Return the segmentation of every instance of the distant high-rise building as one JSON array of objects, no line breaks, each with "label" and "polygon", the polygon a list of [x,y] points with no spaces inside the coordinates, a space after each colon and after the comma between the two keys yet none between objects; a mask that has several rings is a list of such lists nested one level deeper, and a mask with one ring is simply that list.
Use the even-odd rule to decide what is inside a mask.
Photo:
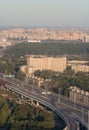
[{"label": "distant high-rise building", "polygon": [[85,42],[89,42],[89,35],[86,35],[85,40]]}]

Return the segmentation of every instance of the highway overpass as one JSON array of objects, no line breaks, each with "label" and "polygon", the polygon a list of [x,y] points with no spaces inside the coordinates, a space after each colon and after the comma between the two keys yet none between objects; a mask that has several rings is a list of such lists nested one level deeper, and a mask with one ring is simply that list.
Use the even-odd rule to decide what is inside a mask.
[{"label": "highway overpass", "polygon": [[66,125],[66,126],[65,130],[79,130],[79,121],[82,124],[89,130],[88,121],[89,123],[88,118],[88,114],[89,106],[86,106],[82,104],[77,103],[73,104],[75,103],[66,97],[60,95],[60,100],[58,100],[59,96],[59,95],[52,93],[49,95],[44,95],[42,94],[42,90],[35,88],[34,87],[34,91],[32,87],[32,86],[27,85],[24,83],[20,81],[15,79],[11,80],[7,78],[1,74],[0,77],[0,83],[2,84],[8,89],[22,96],[23,97],[30,99],[39,103],[48,107],[54,111],[56,113],[65,121]]}]

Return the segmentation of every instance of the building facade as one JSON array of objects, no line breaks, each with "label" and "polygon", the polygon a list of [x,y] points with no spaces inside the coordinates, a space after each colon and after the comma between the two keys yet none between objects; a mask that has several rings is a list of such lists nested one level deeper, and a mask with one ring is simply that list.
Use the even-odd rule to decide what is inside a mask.
[{"label": "building facade", "polygon": [[34,74],[33,73],[37,70],[42,70],[40,71],[45,70],[50,70],[58,72],[62,72],[66,69],[66,65],[67,61],[66,57],[52,57],[42,56],[36,55],[38,56],[34,55],[29,55],[31,56],[27,56],[27,71],[28,75]]},{"label": "building facade", "polygon": [[73,61],[68,61],[68,66],[70,66],[73,71],[74,69],[75,73],[80,72],[84,72],[88,73],[89,71],[89,66],[87,65],[89,62],[88,61],[84,61],[72,60]]},{"label": "building facade", "polygon": [[78,102],[82,103],[86,105],[89,105],[89,92],[81,90],[81,89],[75,86],[71,86],[70,89],[69,96],[71,100],[74,100],[74,102]]},{"label": "building facade", "polygon": [[89,66],[85,65],[73,65],[72,68],[73,71],[74,69],[75,73],[80,72],[84,72],[88,73],[89,71]]}]

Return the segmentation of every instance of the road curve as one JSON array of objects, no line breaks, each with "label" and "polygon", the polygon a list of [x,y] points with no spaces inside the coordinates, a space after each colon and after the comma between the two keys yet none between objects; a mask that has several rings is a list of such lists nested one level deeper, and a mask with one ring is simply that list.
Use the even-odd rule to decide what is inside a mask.
[{"label": "road curve", "polygon": [[[82,122],[81,118],[82,116],[82,112],[80,111],[79,113],[79,109],[77,109],[75,110],[72,105],[73,105],[73,101],[71,105],[71,102],[65,99],[64,98],[64,97],[59,98],[61,99],[61,102],[58,102],[58,95],[57,97],[54,95],[42,95],[42,94],[39,90],[39,93],[35,92],[38,90],[34,90],[34,91],[33,93],[32,88],[24,86],[24,84],[22,88],[22,84],[19,84],[17,85],[12,82],[12,83],[10,82],[6,79],[4,77],[4,80],[2,76],[0,79],[0,81],[4,82],[4,86],[9,89],[15,92],[16,93],[20,94],[20,95],[33,100],[39,102],[39,103],[44,105],[48,107],[58,114],[58,115],[62,117],[62,119],[66,122],[67,126],[67,130],[76,130],[78,129],[78,125],[77,121],[78,121]],[[87,115],[83,113],[84,119],[83,123],[86,124],[87,127],[87,121],[86,117]],[[78,117],[79,117],[79,120],[74,120]],[[86,109],[86,108],[87,107],[83,108]],[[87,108],[88,110],[88,107]],[[76,116],[77,114],[77,117]]]}]

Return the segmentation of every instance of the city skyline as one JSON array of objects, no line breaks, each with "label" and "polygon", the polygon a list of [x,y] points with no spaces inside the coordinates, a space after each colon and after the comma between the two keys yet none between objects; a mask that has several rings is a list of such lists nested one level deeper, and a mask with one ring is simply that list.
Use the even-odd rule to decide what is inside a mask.
[{"label": "city skyline", "polygon": [[88,18],[89,11],[88,4],[89,6],[89,1],[87,0],[83,1],[79,0],[66,0],[68,1],[60,0],[44,0],[46,1],[38,0],[22,0],[24,1],[18,0],[20,1],[14,0],[10,0],[4,1],[6,0],[0,0],[0,26],[15,26],[19,27],[26,26],[35,26],[54,27],[56,26],[61,27],[89,27],[89,16]]}]

